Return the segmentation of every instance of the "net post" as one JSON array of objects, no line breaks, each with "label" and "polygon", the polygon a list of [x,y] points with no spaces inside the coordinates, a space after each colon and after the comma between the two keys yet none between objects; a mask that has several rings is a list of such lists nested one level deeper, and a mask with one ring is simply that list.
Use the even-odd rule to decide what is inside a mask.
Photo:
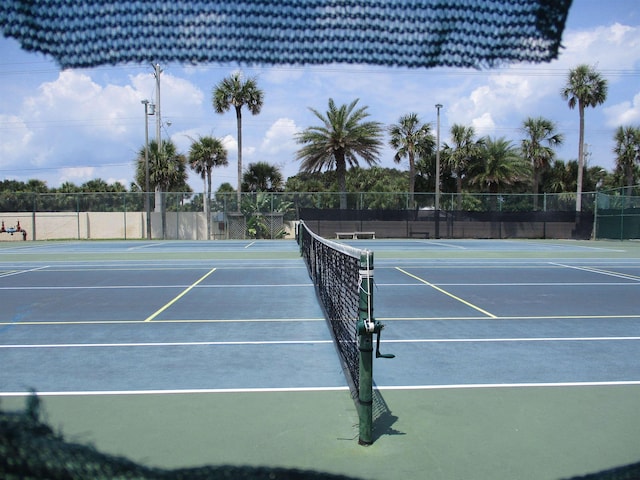
[{"label": "net post", "polygon": [[374,331],[373,302],[373,252],[366,251],[361,254],[360,261],[360,285],[358,331],[359,337],[359,380],[358,403],[359,427],[359,445],[371,445],[373,441],[372,433],[373,427],[373,335]]}]

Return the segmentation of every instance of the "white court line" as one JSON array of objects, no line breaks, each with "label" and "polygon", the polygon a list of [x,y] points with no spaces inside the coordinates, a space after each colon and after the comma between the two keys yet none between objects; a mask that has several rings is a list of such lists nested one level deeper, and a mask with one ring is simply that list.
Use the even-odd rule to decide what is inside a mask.
[{"label": "white court line", "polygon": [[230,341],[224,342],[220,341],[186,342],[143,342],[121,343],[97,343],[77,344],[73,343],[61,344],[16,344],[0,345],[0,349],[26,349],[49,348],[116,348],[120,347],[124,348],[131,347],[177,347],[212,346],[269,345],[296,345],[327,344],[332,343],[332,340],[292,340],[290,341]]},{"label": "white court line", "polygon": [[33,269],[22,270],[9,272],[5,274],[0,275],[0,278],[4,278],[6,277],[18,275],[31,272],[42,270],[49,268],[49,266],[40,266],[42,267],[31,268]]},{"label": "white court line", "polygon": [[[154,320],[154,324],[206,323],[284,323],[317,322],[325,322],[324,316],[316,318],[258,318],[236,319],[166,319]],[[94,326],[107,325],[147,325],[150,323],[140,319],[131,319],[127,320],[90,320],[68,321],[44,321],[0,322],[0,326],[46,326],[75,325],[90,325]]]},{"label": "white court line", "polygon": [[[560,287],[591,286],[623,286],[634,285],[628,282],[526,282],[522,283],[514,282],[510,282],[506,283],[438,283],[438,286],[448,287],[453,286],[491,287],[495,286],[506,287],[512,287],[551,286]],[[424,285],[413,283],[375,283],[379,286],[391,286],[414,287],[423,287]],[[639,281],[638,277],[619,277],[621,278]]]},{"label": "white court line", "polygon": [[[459,245],[454,245],[442,242],[428,242],[429,246],[430,245],[434,245],[441,246],[449,248],[453,248],[463,250],[467,250],[467,248],[463,246]],[[427,243],[427,242],[423,242],[423,243]]]},{"label": "white court line", "polygon": [[[77,348],[112,348],[151,347],[177,347],[212,346],[246,346],[279,345],[302,345],[331,344],[333,340],[285,340],[281,341],[213,341],[191,342],[140,342],[118,343],[88,343],[36,344],[14,344],[0,345],[0,349]],[[640,337],[619,337],[554,337],[544,338],[540,337],[522,338],[479,338],[457,339],[422,339],[386,340],[382,343],[388,344],[411,343],[479,343],[522,342],[578,342],[601,341],[640,341]]]},{"label": "white court line", "polygon": [[[241,393],[277,393],[282,392],[286,393],[305,392],[349,391],[349,386],[336,386],[334,387],[298,387],[276,388],[239,388],[217,389],[187,389],[165,390],[137,390],[89,391],[66,391],[36,392],[37,396],[114,396],[137,395],[159,395],[182,394]],[[17,397],[30,396],[34,394],[33,392],[0,392],[0,397]]]},{"label": "white court line", "polygon": [[[333,387],[298,387],[276,388],[239,388],[217,389],[183,389],[161,390],[121,390],[99,391],[50,391],[36,392],[37,396],[115,396],[148,395],[199,394],[248,393],[278,393],[315,392],[328,392],[349,391],[348,386],[335,386]],[[374,390],[381,391],[453,390],[460,389],[538,388],[549,388],[596,387],[635,386],[640,385],[640,380],[631,380],[629,381],[573,382],[564,382],[489,384],[453,384],[429,385],[382,386],[378,385],[374,386]],[[33,395],[33,391],[15,392],[0,392],[0,397],[24,397]]]},{"label": "white court line", "polygon": [[[551,315],[529,316],[501,316],[489,320],[496,321],[500,321],[515,320],[519,321],[542,320],[585,320],[594,319],[598,320],[619,319],[636,319],[640,318],[640,314],[621,314],[619,315]],[[376,317],[380,321],[431,321],[454,320],[470,321],[483,320],[487,320],[486,316],[445,316],[443,317]]]},{"label": "white court line", "polygon": [[435,390],[458,389],[477,389],[500,388],[526,388],[549,387],[577,387],[600,386],[631,386],[640,385],[640,380],[630,380],[630,381],[570,382],[547,382],[535,383],[477,384],[459,384],[425,385],[389,386],[382,386],[378,385],[374,388],[381,391],[404,390]]},{"label": "white court line", "polygon": [[640,277],[633,275],[615,272],[612,272],[596,268],[590,267],[572,266],[559,263],[550,262],[551,266],[552,265],[583,271],[619,278],[636,281],[640,281]]},{"label": "white court line", "polygon": [[614,337],[533,337],[511,338],[476,338],[454,339],[419,339],[393,340],[385,339],[382,343],[479,343],[502,342],[577,342],[600,341],[636,341],[640,340],[640,336],[618,336]]},{"label": "white court line", "polygon": [[[0,290],[99,290],[122,289],[156,289],[169,288],[174,289],[178,288],[183,289],[187,288],[191,285],[183,284],[181,285],[118,285],[76,286],[10,286],[0,287]],[[313,284],[236,284],[214,285],[195,285],[194,287],[199,289],[206,288],[258,288],[262,289],[269,288],[278,288],[282,287],[291,288],[299,287],[310,288],[314,288]],[[0,275],[1,279],[4,276]]]},{"label": "white court line", "polygon": [[154,247],[161,245],[163,245],[159,242],[155,242],[157,243],[150,243],[127,248],[126,250],[128,251],[132,251],[142,249]]}]

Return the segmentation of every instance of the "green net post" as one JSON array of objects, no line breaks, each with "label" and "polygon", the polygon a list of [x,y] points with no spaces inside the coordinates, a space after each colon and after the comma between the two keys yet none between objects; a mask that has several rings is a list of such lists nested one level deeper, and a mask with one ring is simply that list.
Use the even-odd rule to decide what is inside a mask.
[{"label": "green net post", "polygon": [[304,244],[305,240],[304,231],[305,227],[304,223],[301,219],[298,224],[295,225],[295,236],[299,249],[300,255],[304,257],[304,250],[305,246]]},{"label": "green net post", "polygon": [[360,271],[361,281],[358,324],[359,342],[359,380],[358,403],[359,425],[359,445],[369,445],[373,443],[372,433],[373,417],[373,336],[375,323],[373,315],[373,252],[363,252],[360,259]]}]

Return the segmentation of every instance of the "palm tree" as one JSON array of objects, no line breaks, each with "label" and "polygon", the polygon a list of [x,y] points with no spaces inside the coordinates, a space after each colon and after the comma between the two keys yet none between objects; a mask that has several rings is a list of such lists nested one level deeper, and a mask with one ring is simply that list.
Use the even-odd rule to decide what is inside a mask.
[{"label": "palm tree", "polygon": [[249,165],[243,176],[243,191],[258,192],[272,192],[281,191],[283,187],[283,177],[278,167],[272,165],[266,162],[249,163]]},{"label": "palm tree", "polygon": [[435,139],[430,130],[430,124],[420,124],[419,118],[417,113],[410,113],[401,117],[397,123],[389,127],[390,140],[389,145],[396,150],[394,161],[399,164],[404,157],[408,158],[409,164],[409,202],[410,208],[413,208],[414,202],[415,180],[416,174],[416,158],[423,158],[433,153],[435,146]]},{"label": "palm tree", "polygon": [[475,135],[475,131],[472,126],[466,127],[459,124],[454,124],[451,128],[451,135],[452,145],[444,144],[443,151],[444,163],[447,164],[456,177],[456,190],[457,194],[458,210],[461,210],[462,194],[462,183],[467,174],[467,170],[472,162],[478,159],[484,140],[482,139],[474,140]]},{"label": "palm tree", "polygon": [[[171,191],[186,184],[187,175],[186,170],[186,157],[178,153],[175,144],[171,141],[162,141],[159,150],[157,141],[153,140],[149,142],[149,176],[150,186],[154,188],[156,192],[156,208],[160,208],[162,220],[162,237],[166,238],[166,218],[165,197],[164,193]],[[136,182],[140,185],[144,185],[146,173],[145,166],[145,147],[143,146],[138,153],[136,175]]]},{"label": "palm tree", "polygon": [[48,188],[45,182],[41,180],[35,179],[29,179],[24,187],[24,191],[28,192],[41,193],[48,193]]},{"label": "palm tree", "polygon": [[66,182],[62,183],[60,187],[57,190],[57,192],[62,193],[76,193],[81,191],[81,188],[75,185],[74,183],[66,181]]},{"label": "palm tree", "polygon": [[493,194],[499,193],[502,186],[511,186],[524,181],[529,178],[531,173],[530,166],[519,154],[518,149],[512,145],[512,143],[504,138],[493,139],[488,138],[484,140],[484,147],[482,150],[481,161],[474,163],[470,169],[471,183],[487,189],[488,193]]},{"label": "palm tree", "polygon": [[206,217],[207,229],[207,238],[211,239],[211,214],[210,214],[212,187],[212,169],[216,167],[228,165],[227,154],[227,150],[219,139],[209,136],[204,136],[193,142],[190,148],[188,159],[190,167],[205,181],[207,199],[204,203],[204,212]]},{"label": "palm tree", "polygon": [[551,121],[541,117],[535,118],[529,117],[523,123],[522,131],[527,135],[527,138],[523,139],[521,145],[523,157],[531,164],[533,171],[534,210],[537,210],[539,189],[542,173],[550,167],[555,157],[554,147],[561,145],[564,139],[563,135],[555,132],[556,128],[555,124]]},{"label": "palm tree", "polygon": [[567,82],[561,92],[563,99],[568,100],[569,109],[572,109],[578,106],[580,123],[579,128],[578,165],[576,208],[577,213],[581,211],[581,199],[583,178],[584,160],[584,112],[586,107],[595,107],[601,104],[606,100],[607,94],[607,82],[593,67],[583,64],[570,71],[568,77]]},{"label": "palm tree", "polygon": [[358,157],[362,158],[369,166],[377,163],[380,149],[382,145],[382,124],[374,121],[363,121],[369,116],[366,106],[355,109],[359,99],[355,100],[348,105],[336,106],[333,99],[329,99],[326,116],[311,107],[310,111],[322,122],[321,126],[309,127],[296,135],[297,143],[305,145],[296,153],[296,158],[302,161],[300,170],[304,172],[318,172],[322,170],[335,168],[340,196],[340,209],[347,209],[346,182],[346,174],[347,166],[358,166]]},{"label": "palm tree", "polygon": [[634,185],[638,167],[640,164],[640,128],[628,126],[626,127],[620,126],[616,131],[614,137],[616,144],[613,151],[617,155],[616,164],[616,169],[623,175],[628,195],[631,195],[632,187]]},{"label": "palm tree", "polygon": [[263,105],[264,95],[263,91],[258,88],[255,77],[244,81],[241,72],[237,72],[219,82],[214,89],[213,94],[213,106],[216,112],[220,114],[225,113],[233,106],[235,110],[237,123],[238,165],[237,170],[238,174],[237,185],[238,208],[240,208],[241,196],[242,156],[242,107],[246,106],[253,116],[259,114]]},{"label": "palm tree", "polygon": [[[577,166],[577,162],[573,161],[566,163],[562,160],[555,159],[548,169],[541,174],[541,183],[545,192],[556,193],[565,193],[575,190]],[[573,164],[576,164],[575,173],[573,170]]]}]

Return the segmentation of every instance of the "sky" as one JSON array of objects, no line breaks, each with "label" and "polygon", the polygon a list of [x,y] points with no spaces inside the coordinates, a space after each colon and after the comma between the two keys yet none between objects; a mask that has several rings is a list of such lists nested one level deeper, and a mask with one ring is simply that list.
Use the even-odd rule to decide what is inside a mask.
[{"label": "sky", "polygon": [[[452,124],[473,125],[478,136],[505,137],[517,146],[523,137],[521,126],[525,118],[541,116],[555,122],[565,139],[556,156],[565,161],[577,159],[579,123],[578,109],[571,110],[559,94],[571,69],[583,63],[593,66],[609,83],[606,103],[586,110],[585,133],[588,165],[613,170],[615,162],[613,133],[619,126],[640,126],[640,3],[636,0],[574,0],[569,12],[558,59],[544,64],[514,64],[495,69],[478,70],[454,68],[418,69],[356,65],[249,67],[236,64],[210,64],[194,66],[163,64],[160,78],[162,139],[170,138],[185,155],[193,140],[205,135],[220,138],[228,150],[229,167],[213,169],[213,190],[224,182],[237,185],[236,121],[234,111],[216,114],[210,101],[216,83],[238,70],[247,78],[254,77],[264,93],[264,104],[259,116],[243,110],[243,166],[262,160],[278,167],[286,178],[299,172],[295,133],[320,123],[308,108],[325,113],[330,97],[340,106],[359,99],[358,106],[366,106],[371,119],[386,126],[396,123],[402,115],[415,112],[423,123],[430,123],[435,135],[437,122],[436,104],[441,104],[440,119],[441,143],[448,142]],[[80,185],[97,177],[109,183],[119,182],[129,187],[135,176],[135,160],[145,141],[145,118],[142,100],[156,101],[156,84],[152,64],[61,70],[51,58],[32,52],[23,52],[16,40],[0,37],[0,179],[22,180],[39,179],[53,189],[68,181]],[[393,162],[394,153],[386,135],[379,166],[406,169],[409,164]],[[196,193],[204,190],[203,180],[190,170],[188,182]],[[155,117],[149,116],[149,139],[155,139]]]}]

